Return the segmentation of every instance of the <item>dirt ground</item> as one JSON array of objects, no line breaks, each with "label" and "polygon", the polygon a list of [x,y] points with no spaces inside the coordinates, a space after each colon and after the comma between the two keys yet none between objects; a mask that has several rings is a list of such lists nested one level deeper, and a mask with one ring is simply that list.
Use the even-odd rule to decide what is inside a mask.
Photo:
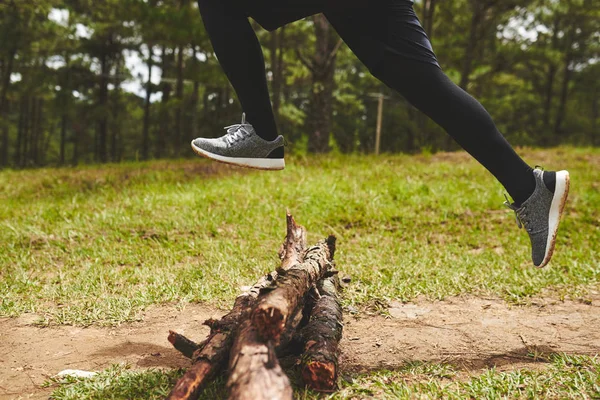
[{"label": "dirt ground", "polygon": [[[596,292],[587,303],[568,301],[539,300],[528,306],[511,306],[500,300],[468,297],[455,298],[439,302],[391,303],[388,317],[373,315],[364,310],[354,314],[345,312],[342,364],[347,374],[365,372],[377,369],[394,369],[409,361],[429,361],[450,363],[469,372],[495,366],[504,369],[544,366],[527,354],[559,352],[594,355],[600,352],[600,295]],[[0,319],[0,399],[27,398],[47,398],[51,391],[40,386],[47,378],[67,369],[99,371],[112,364],[126,362],[137,368],[163,368],[188,367],[189,361],[172,349],[166,339],[170,328],[199,341],[208,333],[208,329],[200,324],[207,318],[220,316],[222,312],[199,305],[189,305],[182,310],[169,306],[153,307],[144,312],[144,321],[111,328],[88,327],[84,328],[67,326],[44,328],[30,326],[36,316],[26,315],[16,319]]]}]

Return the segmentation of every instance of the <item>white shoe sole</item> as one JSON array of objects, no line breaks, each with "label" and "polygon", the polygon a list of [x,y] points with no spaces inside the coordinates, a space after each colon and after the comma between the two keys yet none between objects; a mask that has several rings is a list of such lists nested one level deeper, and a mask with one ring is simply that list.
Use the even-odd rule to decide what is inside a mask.
[{"label": "white shoe sole", "polygon": [[542,268],[548,264],[553,254],[559,225],[568,195],[570,184],[569,172],[565,171],[558,171],[556,174],[556,183],[555,190],[549,213],[549,232],[546,247],[545,256],[541,264],[536,267]]},{"label": "white shoe sole", "polygon": [[250,158],[228,157],[215,154],[202,149],[196,146],[192,141],[191,146],[195,153],[200,156],[224,163],[248,168],[264,170],[283,170],[285,167],[285,162],[283,158],[269,159],[271,158]]}]

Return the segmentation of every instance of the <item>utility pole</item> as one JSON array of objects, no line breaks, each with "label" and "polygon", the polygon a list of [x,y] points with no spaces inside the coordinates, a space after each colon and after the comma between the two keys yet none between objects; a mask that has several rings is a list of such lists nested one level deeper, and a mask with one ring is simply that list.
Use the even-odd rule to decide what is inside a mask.
[{"label": "utility pole", "polygon": [[376,130],[375,153],[377,155],[379,155],[380,151],[381,131],[382,125],[383,110],[384,100],[388,98],[382,93],[372,93],[368,96],[378,98],[378,112]]}]

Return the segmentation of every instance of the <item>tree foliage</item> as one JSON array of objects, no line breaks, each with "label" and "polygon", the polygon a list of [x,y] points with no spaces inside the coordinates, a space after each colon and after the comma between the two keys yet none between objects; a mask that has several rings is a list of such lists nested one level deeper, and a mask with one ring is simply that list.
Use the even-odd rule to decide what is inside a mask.
[{"label": "tree foliage", "polygon": [[[242,111],[231,87],[217,62],[193,0],[8,0],[0,4],[0,165],[17,167],[189,156],[188,141],[197,136],[213,137],[222,135],[222,126],[235,122]],[[486,105],[503,134],[515,145],[555,145],[561,143],[599,145],[600,8],[595,0],[422,0],[414,4],[447,75]],[[255,26],[264,49],[274,109],[280,130],[295,152],[373,152],[377,112],[376,93],[387,95],[383,115],[382,151],[395,152],[451,150],[456,147],[443,131],[373,77],[318,15],[268,33]]]}]

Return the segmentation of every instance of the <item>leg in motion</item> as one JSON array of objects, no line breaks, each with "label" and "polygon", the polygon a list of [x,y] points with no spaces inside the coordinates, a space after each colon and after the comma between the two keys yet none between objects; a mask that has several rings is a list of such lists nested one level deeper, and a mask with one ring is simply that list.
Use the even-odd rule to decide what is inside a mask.
[{"label": "leg in motion", "polygon": [[196,154],[219,161],[236,165],[261,169],[283,169],[284,165],[283,137],[278,136],[267,85],[264,60],[261,47],[244,10],[231,0],[198,0],[199,8],[216,55],[229,80],[234,88],[245,113],[241,123],[229,126],[226,135],[216,139],[197,138],[191,143]]},{"label": "leg in motion", "polygon": [[553,172],[544,172],[538,169],[534,170],[522,160],[498,130],[489,114],[480,103],[452,82],[439,67],[429,41],[416,16],[410,1],[383,0],[366,13],[326,13],[328,18],[348,45],[375,76],[388,86],[401,94],[412,104],[445,129],[452,138],[496,177],[514,199],[515,203],[509,206],[516,211],[519,222],[528,230],[531,241],[533,265],[541,267],[548,263],[553,252],[557,229],[568,191],[569,177],[567,171]]}]

